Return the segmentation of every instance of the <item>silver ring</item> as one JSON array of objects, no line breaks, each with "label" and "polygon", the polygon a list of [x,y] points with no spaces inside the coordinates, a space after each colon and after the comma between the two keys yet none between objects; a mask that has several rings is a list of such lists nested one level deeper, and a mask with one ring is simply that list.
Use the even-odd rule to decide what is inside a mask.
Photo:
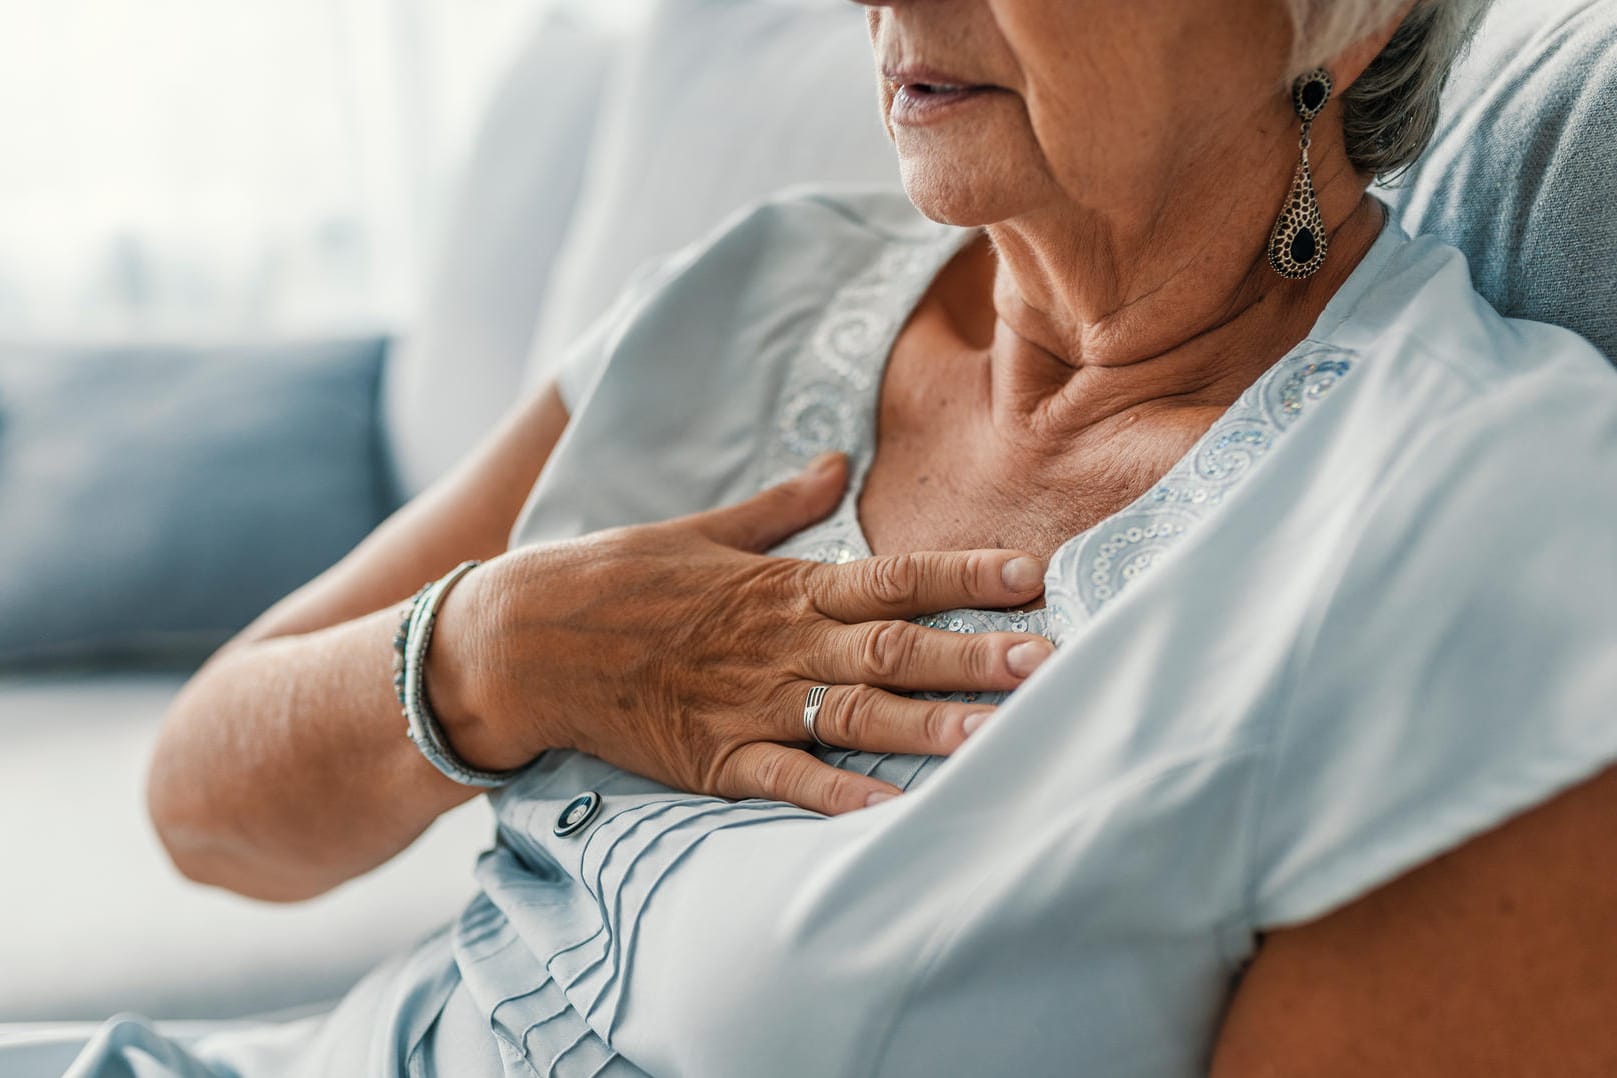
[{"label": "silver ring", "polygon": [[809,690],[805,704],[802,719],[805,730],[810,740],[821,747],[826,748],[832,748],[818,736],[816,729],[816,721],[818,712],[829,687],[825,685],[816,685]]}]

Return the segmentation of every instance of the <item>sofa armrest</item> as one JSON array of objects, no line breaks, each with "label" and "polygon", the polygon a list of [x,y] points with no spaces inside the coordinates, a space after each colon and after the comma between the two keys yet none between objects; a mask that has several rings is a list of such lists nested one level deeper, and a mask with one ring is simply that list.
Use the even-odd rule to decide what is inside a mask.
[{"label": "sofa armrest", "polygon": [[147,672],[39,677],[0,676],[0,735],[10,747],[0,761],[0,849],[5,850],[5,886],[0,888],[0,1022],[102,1019],[123,1010],[159,1018],[235,1018],[335,999],[375,963],[448,921],[471,896],[476,855],[493,841],[493,823],[486,801],[480,798],[449,813],[409,849],[381,868],[309,903],[270,905],[187,882],[171,867],[147,819],[143,794],[145,764],[159,721],[185,675]]}]

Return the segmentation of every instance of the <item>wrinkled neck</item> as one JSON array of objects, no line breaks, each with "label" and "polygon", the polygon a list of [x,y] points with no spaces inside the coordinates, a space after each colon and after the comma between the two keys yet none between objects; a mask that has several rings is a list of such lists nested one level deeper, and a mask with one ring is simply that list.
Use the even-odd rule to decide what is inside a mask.
[{"label": "wrinkled neck", "polygon": [[1330,251],[1317,274],[1300,282],[1279,276],[1268,264],[1266,248],[1270,224],[1255,206],[1236,224],[1237,210],[1228,206],[1204,211],[1199,226],[1169,212],[1131,229],[1087,212],[1046,213],[989,227],[991,268],[982,275],[992,293],[993,332],[987,350],[996,405],[1016,415],[1037,411],[1060,427],[1079,428],[1152,402],[1226,405],[1307,333],[1379,234],[1384,211],[1345,164],[1317,181]]}]

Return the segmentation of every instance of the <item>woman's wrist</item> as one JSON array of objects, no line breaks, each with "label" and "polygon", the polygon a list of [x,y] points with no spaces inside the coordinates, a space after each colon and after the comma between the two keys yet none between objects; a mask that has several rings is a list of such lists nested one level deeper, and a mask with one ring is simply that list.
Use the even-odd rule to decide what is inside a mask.
[{"label": "woman's wrist", "polygon": [[480,770],[503,771],[524,766],[550,746],[540,742],[533,723],[503,702],[505,683],[497,667],[501,632],[497,623],[500,604],[491,601],[487,588],[491,576],[498,574],[498,567],[484,564],[468,574],[443,598],[426,658],[425,683],[428,700],[449,747],[465,763]]}]

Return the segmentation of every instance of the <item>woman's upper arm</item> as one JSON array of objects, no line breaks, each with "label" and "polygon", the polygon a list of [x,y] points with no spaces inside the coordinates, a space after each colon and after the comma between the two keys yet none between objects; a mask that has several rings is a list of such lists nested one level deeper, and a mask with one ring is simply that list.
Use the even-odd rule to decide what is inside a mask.
[{"label": "woman's upper arm", "polygon": [[1264,943],[1234,997],[1218,1042],[1213,1068],[1215,1078],[1374,1075],[1507,1075],[1606,1076],[1617,1074],[1617,1024],[1610,1015],[1617,996],[1617,862],[1617,770],[1609,770],[1313,923],[1274,932]]},{"label": "woman's upper arm", "polygon": [[467,559],[487,559],[504,552],[511,529],[533,485],[569,422],[568,412],[554,380],[511,410],[495,429],[449,474],[393,514],[340,562],[272,607],[227,644],[225,650],[268,638],[310,632],[367,614],[409,597],[421,585]]},{"label": "woman's upper arm", "polygon": [[1309,633],[1266,738],[1267,770],[1253,803],[1248,929],[1268,936],[1235,996],[1218,1050],[1219,1075],[1617,1074],[1617,931],[1617,828],[1617,724],[1612,721],[1617,692],[1617,559],[1590,554],[1617,547],[1608,491],[1617,489],[1617,386],[1603,367],[1598,377],[1524,376],[1475,401],[1406,447],[1357,520],[1355,540]]}]

